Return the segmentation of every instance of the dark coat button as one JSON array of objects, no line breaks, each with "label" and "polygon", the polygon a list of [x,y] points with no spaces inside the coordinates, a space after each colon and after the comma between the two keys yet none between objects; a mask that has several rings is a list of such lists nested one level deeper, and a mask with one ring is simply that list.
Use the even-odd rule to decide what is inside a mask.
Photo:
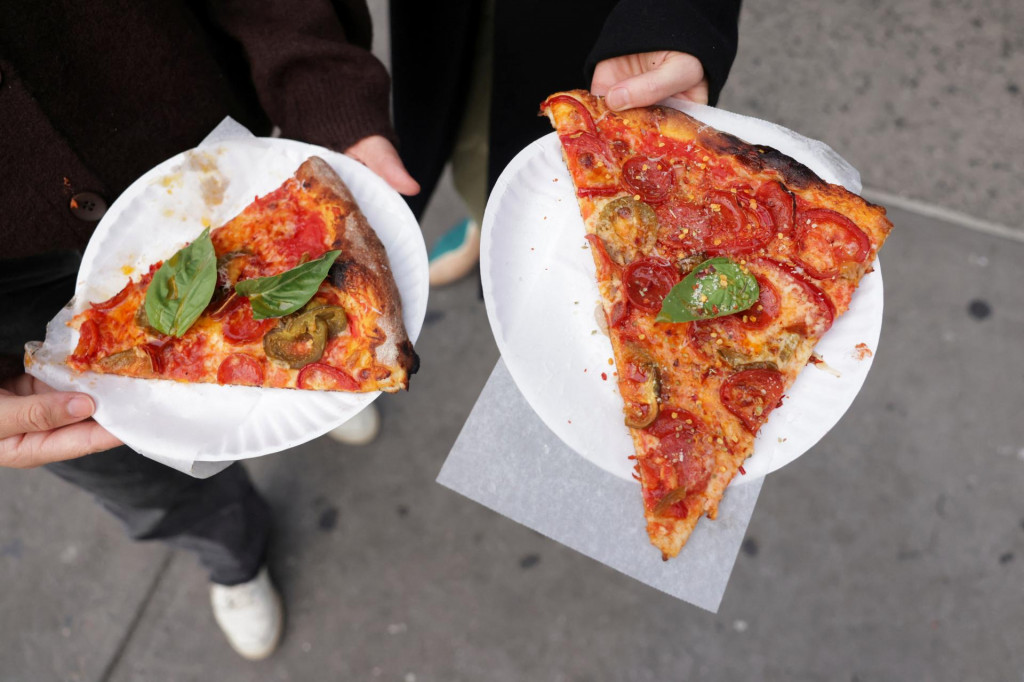
[{"label": "dark coat button", "polygon": [[96,222],[100,220],[107,210],[107,205],[104,199],[96,193],[90,192],[81,192],[73,196],[70,201],[70,209],[75,218],[88,222]]}]

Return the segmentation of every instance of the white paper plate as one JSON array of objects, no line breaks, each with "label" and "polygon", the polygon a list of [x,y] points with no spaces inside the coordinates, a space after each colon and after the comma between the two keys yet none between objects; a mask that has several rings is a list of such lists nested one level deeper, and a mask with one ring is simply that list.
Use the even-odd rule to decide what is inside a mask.
[{"label": "white paper plate", "polygon": [[[488,315],[501,355],[522,394],[549,428],[581,456],[621,478],[632,480],[632,441],[623,422],[622,403],[615,380],[610,340],[598,329],[599,299],[592,257],[584,239],[584,227],[556,134],[552,133],[527,146],[505,169],[491,194],[483,222],[481,256],[482,283]],[[754,454],[744,463],[745,474],[733,480],[734,485],[762,477],[799,457],[835,425],[855,398],[865,379],[874,356],[857,351],[858,343],[874,352],[881,330],[883,291],[880,267],[876,261],[875,271],[864,278],[847,312],[838,320],[815,349],[840,377],[812,367],[806,368],[757,436]],[[712,109],[720,118],[714,125],[746,139],[759,140],[760,123],[770,128],[773,145],[815,169],[821,176],[859,187],[859,175],[828,148],[771,124]],[[797,142],[793,145],[780,138],[779,130]],[[699,116],[701,107],[686,110]]]},{"label": "white paper plate", "polygon": [[144,380],[90,373],[78,375],[64,367],[63,360],[76,345],[78,334],[65,324],[91,301],[103,301],[121,289],[129,277],[146,272],[151,263],[166,258],[201,232],[204,223],[215,227],[225,223],[258,197],[279,187],[308,156],[319,155],[344,179],[386,249],[402,299],[404,320],[410,339],[415,341],[421,329],[428,297],[428,264],[425,245],[417,222],[402,198],[374,173],[347,156],[316,146],[284,139],[246,138],[208,145],[180,154],[155,167],[130,186],[108,210],[85,250],[74,302],[51,322],[43,348],[36,352],[31,372],[56,388],[89,392],[97,401],[96,420],[133,449],[156,458],[184,461],[223,461],[253,457],[289,448],[317,437],[347,420],[374,400],[380,393],[354,394],[198,384],[190,385],[168,380]]}]

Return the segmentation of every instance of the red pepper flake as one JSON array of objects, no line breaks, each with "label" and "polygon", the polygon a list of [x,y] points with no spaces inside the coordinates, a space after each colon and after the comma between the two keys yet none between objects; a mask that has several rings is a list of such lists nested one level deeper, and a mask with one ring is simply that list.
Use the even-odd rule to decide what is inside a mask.
[{"label": "red pepper flake", "polygon": [[603,380],[607,380],[607,374],[604,372],[601,373],[601,377]]},{"label": "red pepper flake", "polygon": [[742,465],[738,468],[740,474],[744,475],[747,473]]}]

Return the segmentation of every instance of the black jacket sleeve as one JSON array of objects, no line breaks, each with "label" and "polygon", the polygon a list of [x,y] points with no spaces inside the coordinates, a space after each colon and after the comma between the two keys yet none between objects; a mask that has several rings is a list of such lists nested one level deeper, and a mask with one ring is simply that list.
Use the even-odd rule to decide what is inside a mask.
[{"label": "black jacket sleeve", "polygon": [[598,38],[585,63],[587,82],[591,80],[597,63],[609,58],[632,54],[662,50],[672,50],[691,54],[700,60],[709,83],[709,104],[716,104],[736,55],[738,39],[738,25],[740,0],[620,0],[608,16]]}]

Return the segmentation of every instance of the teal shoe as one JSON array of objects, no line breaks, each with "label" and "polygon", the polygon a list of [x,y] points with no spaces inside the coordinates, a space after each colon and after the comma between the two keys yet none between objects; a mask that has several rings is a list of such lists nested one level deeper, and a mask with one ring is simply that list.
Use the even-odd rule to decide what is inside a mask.
[{"label": "teal shoe", "polygon": [[446,232],[433,247],[429,255],[429,282],[431,286],[441,286],[455,282],[472,272],[479,260],[480,240],[480,227],[473,219],[466,218]]}]

